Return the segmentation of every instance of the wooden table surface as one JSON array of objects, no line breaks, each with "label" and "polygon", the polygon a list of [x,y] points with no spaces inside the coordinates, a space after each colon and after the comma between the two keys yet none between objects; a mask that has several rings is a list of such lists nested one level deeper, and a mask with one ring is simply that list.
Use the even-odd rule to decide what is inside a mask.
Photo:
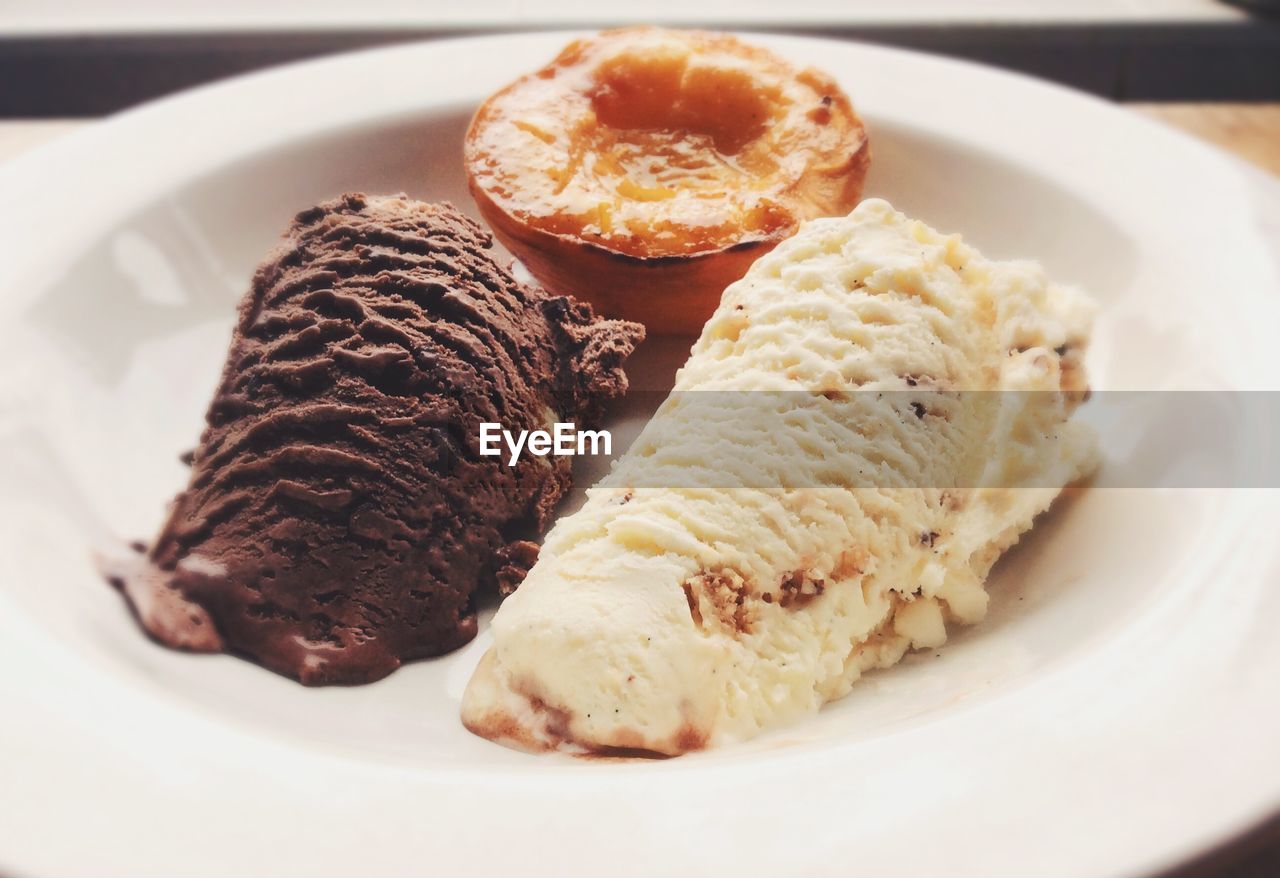
[{"label": "wooden table surface", "polygon": [[[1280,104],[1130,104],[1129,109],[1162,121],[1209,141],[1275,174],[1280,177]],[[1275,878],[1280,875],[1280,818],[1224,849],[1214,852],[1187,868],[1178,870],[1171,878]],[[18,120],[0,120],[0,163],[87,124],[82,120],[34,121]]]},{"label": "wooden table surface", "polygon": [[1198,136],[1214,144],[1280,176],[1280,104],[1128,104],[1129,108]]}]

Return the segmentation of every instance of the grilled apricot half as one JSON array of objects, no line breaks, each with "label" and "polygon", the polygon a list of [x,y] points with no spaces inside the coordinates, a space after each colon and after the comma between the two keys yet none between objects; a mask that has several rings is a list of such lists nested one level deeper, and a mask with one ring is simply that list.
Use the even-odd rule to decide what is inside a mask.
[{"label": "grilled apricot half", "polygon": [[549,64],[492,95],[476,112],[465,139],[465,162],[472,195],[497,236],[546,288],[588,300],[607,315],[643,322],[653,333],[695,333],[714,309],[725,286],[742,276],[751,263],[812,217],[846,214],[859,200],[870,156],[865,129],[846,96],[829,76],[812,69],[798,70],[771,52],[723,34],[626,27],[572,42]]}]

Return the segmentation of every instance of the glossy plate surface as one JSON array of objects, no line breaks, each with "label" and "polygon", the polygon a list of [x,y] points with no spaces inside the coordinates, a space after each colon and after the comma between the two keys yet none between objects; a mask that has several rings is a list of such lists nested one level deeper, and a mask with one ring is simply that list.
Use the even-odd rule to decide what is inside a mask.
[{"label": "glossy plate surface", "polygon": [[[603,874],[1066,876],[1150,873],[1224,840],[1280,808],[1280,601],[1276,491],[1096,487],[1064,501],[996,570],[990,619],[933,652],[872,675],[815,721],[736,747],[665,762],[615,763],[523,756],[469,736],[456,719],[459,696],[487,636],[448,658],[414,664],[367,688],[308,690],[233,658],[181,655],[150,644],[94,570],[94,550],[155,533],[165,504],[186,478],[177,455],[193,445],[224,353],[235,301],[293,212],[344,190],[399,191],[472,209],[460,165],[460,141],[472,108],[487,94],[552,57],[569,36],[546,34],[405,46],[312,62],[204,88],[95,125],[0,171],[0,764],[0,872],[24,876]],[[1090,363],[1095,386],[1110,389],[1280,389],[1279,185],[1202,145],[1101,102],[1012,75],[900,51],[794,38],[751,37],[837,76],[866,120],[875,152],[867,190],[944,230],[960,230],[991,257],[1038,257],[1056,278],[1087,287],[1103,305]],[[649,344],[632,370],[637,388],[664,388],[688,346]],[[1259,429],[1234,454],[1273,454],[1276,437]],[[1110,455],[1140,457],[1150,424]]]}]

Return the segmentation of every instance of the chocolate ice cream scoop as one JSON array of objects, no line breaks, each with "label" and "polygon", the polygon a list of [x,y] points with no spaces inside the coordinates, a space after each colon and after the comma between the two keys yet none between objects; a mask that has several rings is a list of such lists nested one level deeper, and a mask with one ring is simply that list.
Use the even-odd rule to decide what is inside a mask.
[{"label": "chocolate ice cream scoop", "polygon": [[383,677],[406,660],[440,654],[468,642],[477,632],[472,598],[477,589],[505,587],[530,564],[528,535],[541,533],[570,482],[569,458],[524,456],[518,463],[479,454],[479,423],[495,422],[510,431],[544,429],[554,420],[590,424],[628,386],[621,365],[644,334],[637,324],[594,319],[590,307],[519,284],[493,257],[489,233],[450,206],[351,193],[298,214],[283,244],[257,272],[239,313],[228,357],[194,458],[189,486],[179,495],[144,564],[116,579],[148,633],[170,647],[238,653],[309,685],[368,682]]}]

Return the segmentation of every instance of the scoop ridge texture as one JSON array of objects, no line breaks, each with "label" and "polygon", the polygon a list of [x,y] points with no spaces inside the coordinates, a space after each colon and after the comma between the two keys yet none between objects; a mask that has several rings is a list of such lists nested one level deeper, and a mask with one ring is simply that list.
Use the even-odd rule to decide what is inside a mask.
[{"label": "scoop ridge texture", "polygon": [[463,697],[463,721],[475,732],[519,747],[601,751],[640,750],[672,755],[748,737],[809,714],[846,693],[864,671],[894,664],[911,648],[940,645],[949,624],[978,622],[987,610],[985,579],[993,563],[1066,486],[1097,465],[1092,433],[1069,417],[1087,393],[1082,362],[1093,310],[1082,294],[1050,283],[1038,265],[989,261],[955,236],[944,236],[873,198],[846,217],[810,221],[729,288],[677,377],[675,391],[580,511],[557,522],[521,589],[501,608],[493,623],[493,641]]},{"label": "scoop ridge texture", "polygon": [[511,587],[532,561],[526,537],[540,534],[570,482],[569,460],[530,458],[513,467],[478,453],[479,422],[498,422],[512,429],[541,429],[558,420],[594,421],[604,403],[626,390],[622,363],[643,334],[639,325],[595,319],[588,307],[520,284],[496,260],[487,231],[452,207],[407,199],[350,194],[298,214],[279,249],[260,267],[241,306],[228,357],[193,461],[189,485],[176,499],[145,564],[119,582],[145,628],[159,641],[178,648],[232,651],[309,684],[367,682],[391,672],[404,660],[444,653],[470,640],[477,630],[472,595],[480,587]]}]

